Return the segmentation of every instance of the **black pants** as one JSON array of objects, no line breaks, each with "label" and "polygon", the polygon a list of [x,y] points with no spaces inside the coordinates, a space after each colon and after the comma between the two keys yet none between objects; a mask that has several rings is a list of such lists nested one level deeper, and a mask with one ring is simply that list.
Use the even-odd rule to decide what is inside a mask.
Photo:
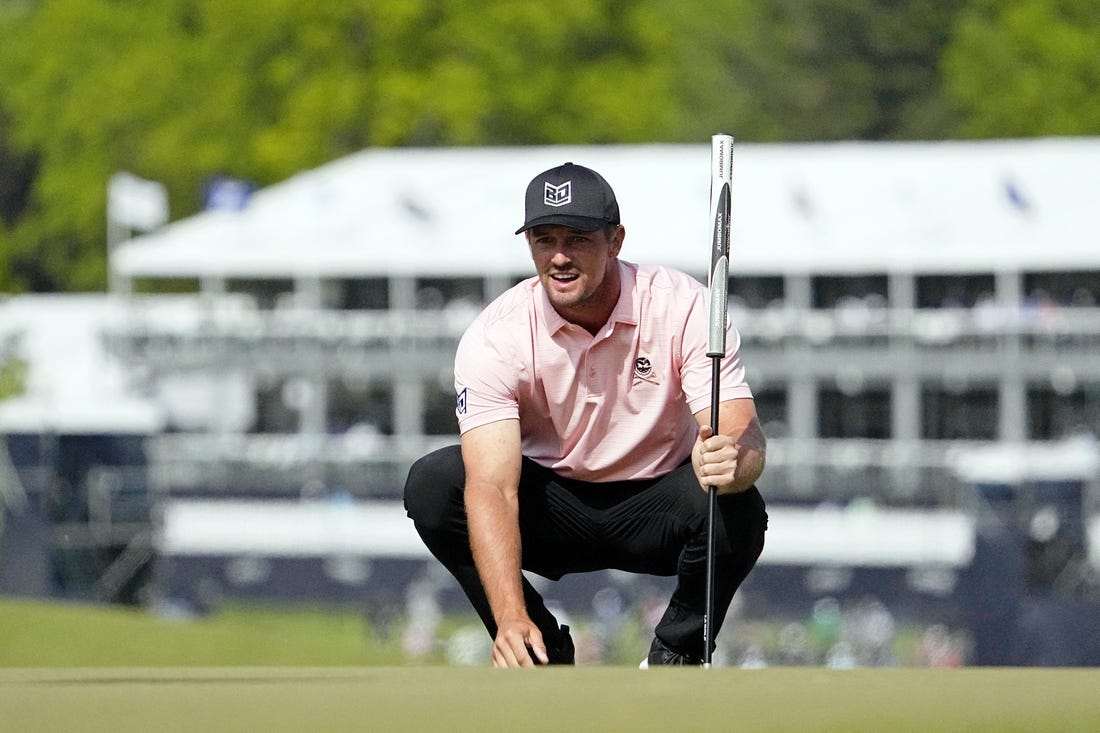
[{"label": "black pants", "polygon": [[[523,569],[556,581],[568,573],[611,569],[678,578],[677,586],[655,633],[671,649],[700,658],[703,654],[703,618],[705,614],[707,527],[707,493],[700,488],[689,462],[658,479],[593,484],[564,478],[524,457],[519,490],[519,513]],[[471,554],[464,504],[465,472],[459,446],[446,447],[422,457],[411,468],[405,487],[405,508],[428,549],[453,574],[471,602],[493,638],[496,626]],[[763,548],[767,517],[762,497],[755,486],[743,493],[718,496],[713,635],[717,635],[735,592],[754,565]],[[558,625],[538,593],[525,578],[523,586],[528,613],[548,641],[558,637]]]}]

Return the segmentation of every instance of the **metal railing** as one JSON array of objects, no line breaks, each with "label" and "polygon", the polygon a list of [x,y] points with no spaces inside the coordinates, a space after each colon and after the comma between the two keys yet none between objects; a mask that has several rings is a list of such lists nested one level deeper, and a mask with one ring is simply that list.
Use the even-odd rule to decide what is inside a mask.
[{"label": "metal railing", "polygon": [[[268,498],[315,501],[329,499],[399,501],[407,469],[420,455],[456,440],[455,436],[404,438],[385,436],[354,442],[341,436],[169,434],[146,438],[147,466],[99,466],[87,472],[83,485],[68,493],[72,505],[47,518],[52,549],[61,553],[83,552],[110,559],[97,571],[91,591],[98,599],[115,600],[151,557],[162,503],[179,498]],[[759,486],[771,505],[798,504],[957,509],[981,513],[981,486],[1006,487],[1075,484],[1083,518],[1100,516],[1100,449],[1096,441],[1082,438],[1076,441],[1016,444],[962,441],[830,440],[772,439],[768,446],[767,470]],[[29,500],[42,501],[54,483],[50,465],[18,469]]]},{"label": "metal railing", "polygon": [[[137,308],[127,326],[106,336],[108,348],[134,364],[177,369],[261,357],[276,365],[314,356],[352,363],[394,352],[448,355],[477,312],[471,309],[359,311],[293,308],[270,310],[197,304],[193,312],[171,315]],[[1100,307],[1007,307],[989,305],[971,308],[915,309],[851,306],[828,309],[798,309],[779,306],[762,309],[731,309],[731,317],[746,344],[811,347],[910,345],[917,349],[949,349],[955,347],[994,349],[1007,345],[1024,349],[1086,350],[1100,346]]]},{"label": "metal railing", "polygon": [[[761,485],[773,499],[806,502],[864,499],[895,505],[958,506],[974,483],[983,479],[1007,482],[1030,480],[1039,475],[1070,475],[1089,484],[1100,481],[1095,441],[1076,446],[1062,442],[1033,442],[1016,445],[977,441],[829,439],[770,439],[768,445],[767,468]],[[150,488],[157,494],[227,492],[309,497],[317,493],[345,492],[353,496],[398,499],[410,464],[428,451],[457,441],[457,436],[402,438],[383,436],[356,447],[339,436],[302,436],[298,435],[230,436],[173,434],[148,438]],[[1028,456],[1024,465],[1001,456]]]}]

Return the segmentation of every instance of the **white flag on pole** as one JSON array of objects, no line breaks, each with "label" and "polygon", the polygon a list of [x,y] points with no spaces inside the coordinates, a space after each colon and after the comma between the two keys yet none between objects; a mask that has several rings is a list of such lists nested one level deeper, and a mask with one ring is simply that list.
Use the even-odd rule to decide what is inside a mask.
[{"label": "white flag on pole", "polygon": [[165,186],[158,182],[144,179],[127,172],[118,172],[112,176],[108,184],[108,216],[111,222],[119,226],[140,231],[147,231],[160,226],[167,222],[169,213],[168,196]]}]

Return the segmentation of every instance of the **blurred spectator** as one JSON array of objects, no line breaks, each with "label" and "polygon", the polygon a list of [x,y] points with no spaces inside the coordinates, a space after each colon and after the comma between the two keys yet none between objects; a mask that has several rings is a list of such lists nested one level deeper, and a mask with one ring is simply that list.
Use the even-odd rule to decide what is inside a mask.
[{"label": "blurred spectator", "polygon": [[813,608],[810,625],[810,632],[813,643],[818,648],[828,648],[838,640],[840,634],[841,616],[840,604],[835,598],[827,596],[816,601]]},{"label": "blurred spectator", "polygon": [[454,631],[447,641],[445,648],[445,657],[448,664],[455,666],[484,666],[486,661],[491,655],[491,641],[486,634],[483,627],[479,625],[465,625]]},{"label": "blurred spectator", "polygon": [[1007,315],[1001,305],[991,293],[982,293],[978,297],[972,312],[973,321],[979,336],[996,335],[1003,329],[1007,322]]},{"label": "blurred spectator", "polygon": [[605,586],[596,592],[593,598],[592,604],[597,632],[601,638],[607,640],[614,639],[618,633],[624,621],[624,603],[621,593],[615,588],[611,586]]},{"label": "blurred spectator", "polygon": [[951,634],[945,625],[937,624],[927,628],[922,635],[918,655],[919,662],[924,666],[954,668],[963,666],[965,657],[963,645],[959,636]]},{"label": "blurred spectator", "polygon": [[1044,289],[1036,289],[1023,301],[1023,327],[1033,329],[1039,333],[1050,333],[1056,330],[1059,319],[1058,307],[1056,303]]},{"label": "blurred spectator", "polygon": [[378,640],[384,642],[388,641],[394,633],[400,616],[400,605],[399,600],[392,592],[384,591],[376,591],[367,595],[364,611],[364,618],[372,635]]},{"label": "blurred spectator", "polygon": [[1072,307],[1085,308],[1093,308],[1097,306],[1097,300],[1093,291],[1084,287],[1076,288],[1071,297],[1070,304]]},{"label": "blurred spectator", "polygon": [[839,641],[828,650],[825,660],[825,666],[831,669],[853,669],[860,666],[854,653],[850,645],[844,641]]},{"label": "blurred spectator", "polygon": [[860,602],[847,615],[846,625],[849,631],[849,638],[854,656],[862,666],[893,666],[897,662],[892,648],[896,631],[896,625],[893,615],[883,603],[875,598],[869,598]]},{"label": "blurred spectator", "polygon": [[783,626],[779,633],[778,652],[778,663],[783,666],[802,666],[816,663],[815,655],[811,647],[808,634],[803,624],[796,622],[789,622]]},{"label": "blurred spectator", "polygon": [[762,646],[758,643],[753,642],[748,645],[740,659],[738,666],[744,669],[763,669],[769,666]]},{"label": "blurred spectator", "polygon": [[437,630],[442,619],[442,613],[437,596],[437,584],[428,577],[422,577],[410,584],[406,597],[406,616],[407,620],[402,641],[406,656],[414,660],[424,658],[434,650]]}]

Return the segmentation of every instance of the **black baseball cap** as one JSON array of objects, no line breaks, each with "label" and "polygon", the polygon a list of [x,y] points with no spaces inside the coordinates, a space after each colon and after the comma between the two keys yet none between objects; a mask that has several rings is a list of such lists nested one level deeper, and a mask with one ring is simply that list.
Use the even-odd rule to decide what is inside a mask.
[{"label": "black baseball cap", "polygon": [[519,234],[536,226],[547,224],[558,224],[582,231],[593,231],[608,225],[618,225],[620,221],[619,209],[614,192],[605,179],[596,172],[585,167],[569,162],[541,173],[532,180],[527,188],[525,202],[526,222],[514,233]]}]

